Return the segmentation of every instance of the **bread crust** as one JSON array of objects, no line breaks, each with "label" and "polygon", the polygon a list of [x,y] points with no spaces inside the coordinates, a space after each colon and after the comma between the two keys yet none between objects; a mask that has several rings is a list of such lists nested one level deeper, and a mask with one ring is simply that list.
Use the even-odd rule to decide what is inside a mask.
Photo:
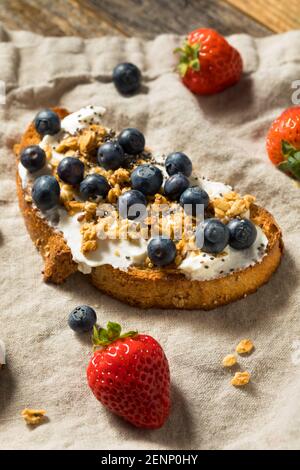
[{"label": "bread crust", "polygon": [[[103,292],[131,305],[146,308],[154,307],[165,308],[200,309],[208,310],[234,301],[254,292],[261,286],[267,282],[280,263],[283,250],[283,245],[281,231],[273,217],[268,211],[252,203],[250,210],[250,217],[253,222],[261,227],[268,239],[268,246],[267,253],[261,262],[245,269],[220,278],[204,281],[190,281],[182,273],[160,269],[141,269],[133,266],[125,272],[108,265],[93,268],[92,273],[88,276],[94,286]],[[71,251],[61,233],[55,231],[32,205],[25,200],[21,180],[17,171],[16,182],[19,205],[25,221],[27,229],[34,243],[44,259],[44,280],[59,284],[77,270],[77,264],[73,261]],[[40,139],[32,123],[23,135],[20,145],[16,146],[17,162],[21,150],[26,146],[39,143]],[[62,118],[69,113],[63,108],[53,108]]]}]

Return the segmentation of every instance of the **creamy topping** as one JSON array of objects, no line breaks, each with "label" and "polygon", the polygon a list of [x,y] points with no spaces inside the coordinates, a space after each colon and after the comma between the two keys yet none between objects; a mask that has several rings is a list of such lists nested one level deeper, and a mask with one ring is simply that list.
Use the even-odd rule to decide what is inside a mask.
[{"label": "creamy topping", "polygon": [[208,178],[203,177],[198,180],[198,185],[207,192],[211,200],[218,197],[222,197],[223,195],[232,191],[232,187],[223,183],[209,180]]},{"label": "creamy topping", "polygon": [[261,228],[257,226],[257,237],[254,243],[250,248],[242,250],[236,250],[227,245],[223,253],[216,256],[212,254],[200,252],[198,255],[193,251],[189,252],[185,259],[181,263],[177,268],[184,273],[186,277],[192,280],[207,280],[225,276],[232,273],[246,268],[253,265],[258,262],[261,262],[266,253],[266,249],[268,242],[268,240]]},{"label": "creamy topping", "polygon": [[6,355],[5,346],[2,340],[0,340],[0,365],[4,365],[6,362]]},{"label": "creamy topping", "polygon": [[[147,256],[147,248],[148,240],[141,238],[136,240],[130,239],[102,239],[98,233],[97,249],[84,254],[81,250],[82,243],[81,224],[81,212],[71,216],[62,206],[46,214],[42,214],[55,229],[62,233],[71,250],[74,261],[78,264],[78,269],[87,275],[94,267],[107,264],[125,271],[131,266],[143,264]],[[265,255],[268,241],[262,230],[257,226],[257,237],[255,242],[249,249],[237,251],[227,246],[223,254],[215,256],[197,250],[188,252],[185,258],[177,268],[188,278],[195,280],[206,280],[224,276],[228,274],[245,268],[261,261]],[[76,134],[79,130],[87,128],[92,124],[100,124],[105,109],[99,106],[87,106],[65,117],[61,122],[61,131],[52,137],[48,135],[43,138],[39,145],[46,150],[49,145],[52,149],[52,159],[59,161],[66,156],[55,150],[61,139],[67,136]],[[192,185],[198,185],[206,191],[211,199],[219,198],[232,191],[231,186],[212,181],[204,177],[193,175],[190,179]],[[33,183],[35,178],[44,174],[51,174],[51,168],[49,164],[37,173],[31,174],[19,163],[18,169],[24,190]],[[154,163],[162,170],[165,180],[168,176],[165,169],[163,157],[156,157]],[[168,225],[168,220],[165,216],[165,224]],[[249,212],[242,215],[249,217]]]},{"label": "creamy topping", "polygon": [[19,161],[18,168],[18,172],[21,179],[22,187],[24,190],[29,186],[33,184],[36,178],[40,176],[49,174],[50,176],[52,173],[51,168],[49,165],[45,165],[42,169],[38,171],[33,174],[27,171],[27,170]]},{"label": "creamy topping", "polygon": [[81,237],[80,228],[81,224],[78,220],[79,214],[72,216],[68,215],[64,209],[59,209],[59,221],[55,228],[63,233],[65,239],[71,250],[74,261],[79,264],[79,270],[86,274],[91,272],[91,268],[107,264],[125,271],[130,266],[136,264],[141,264],[147,256],[147,240],[141,239],[136,240],[120,239],[97,239],[97,249],[86,254],[81,253]]},{"label": "creamy topping", "polygon": [[80,130],[88,127],[92,124],[101,124],[101,119],[106,110],[106,109],[100,106],[94,106],[90,105],[80,109],[79,111],[70,114],[63,119],[61,123],[61,128],[66,132],[72,135],[76,134]]}]

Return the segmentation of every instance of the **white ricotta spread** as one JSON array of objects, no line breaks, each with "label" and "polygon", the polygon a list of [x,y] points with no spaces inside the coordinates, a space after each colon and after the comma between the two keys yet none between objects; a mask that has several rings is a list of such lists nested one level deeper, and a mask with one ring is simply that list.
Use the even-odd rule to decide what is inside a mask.
[{"label": "white ricotta spread", "polygon": [[70,114],[63,119],[61,123],[61,128],[66,132],[72,135],[76,134],[77,131],[86,128],[91,124],[101,124],[101,119],[106,110],[106,109],[100,106],[94,106],[90,105],[83,108],[76,112]]},{"label": "white ricotta spread", "polygon": [[6,355],[5,346],[2,340],[0,340],[0,365],[4,365],[6,362]]},{"label": "white ricotta spread", "polygon": [[257,226],[257,237],[254,243],[250,248],[243,250],[236,250],[227,245],[222,255],[216,256],[212,254],[200,252],[200,254],[196,254],[192,250],[181,263],[178,267],[179,270],[184,273],[186,277],[192,280],[207,280],[225,276],[232,273],[246,268],[260,262],[265,254],[266,247],[268,243],[268,240],[261,228]]},{"label": "white ricotta spread", "polygon": [[[78,269],[85,274],[90,273],[93,267],[108,264],[115,268],[126,270],[131,266],[142,264],[147,256],[147,247],[148,241],[143,239],[134,240],[130,239],[97,239],[97,250],[85,254],[81,253],[81,238],[80,227],[82,223],[78,221],[79,213],[71,217],[63,208],[59,208],[54,215],[47,217],[48,221],[54,228],[62,233],[71,250],[74,261],[78,264]],[[238,271],[261,261],[266,252],[268,241],[262,230],[257,226],[257,238],[254,244],[248,249],[239,251],[227,246],[223,256],[215,256],[205,253],[190,252],[177,268],[188,278],[194,280],[206,280],[224,276],[230,273]],[[106,110],[99,106],[87,106],[74,113],[70,114],[61,121],[61,132],[54,136],[45,136],[39,144],[43,148],[49,144],[52,148],[52,158],[60,160],[65,156],[55,151],[55,147],[66,133],[71,135],[93,123],[101,124],[101,117]],[[191,184],[198,185],[206,191],[211,199],[222,196],[232,190],[231,186],[212,181],[204,177],[191,176]],[[30,185],[37,177],[51,172],[50,167],[47,166],[32,176],[20,163],[18,169],[23,189]],[[157,165],[164,170],[164,164],[160,156],[157,160]],[[168,176],[163,170],[164,177]]]},{"label": "white ricotta spread", "polygon": [[74,261],[79,264],[78,269],[82,272],[86,274],[90,273],[93,267],[108,264],[115,268],[126,270],[133,264],[141,264],[147,256],[147,240],[141,239],[136,240],[120,239],[97,239],[97,249],[84,255],[81,251],[81,239],[80,226],[81,224],[78,220],[80,213],[70,217],[64,209],[59,209],[59,221],[55,228],[63,233],[65,239],[71,250]]},{"label": "white ricotta spread", "polygon": [[219,182],[212,181],[207,178],[203,177],[202,178],[200,177],[198,181],[198,185],[207,192],[211,200],[212,199],[225,196],[223,195],[232,191],[232,187],[223,183]]}]

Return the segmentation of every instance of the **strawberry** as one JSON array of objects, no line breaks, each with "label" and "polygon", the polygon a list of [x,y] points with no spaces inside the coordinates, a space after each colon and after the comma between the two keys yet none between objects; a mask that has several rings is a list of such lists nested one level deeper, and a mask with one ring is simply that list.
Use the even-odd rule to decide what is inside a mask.
[{"label": "strawberry", "polygon": [[300,179],[300,106],[295,106],[285,110],[272,124],[267,135],[266,145],[268,154],[271,161],[281,170],[295,178]]},{"label": "strawberry", "polygon": [[226,39],[214,30],[210,29],[197,29],[190,33],[182,47],[174,50],[180,54],[178,69],[184,83],[192,92],[202,95],[214,94],[222,91],[228,87],[233,85],[239,81],[242,73],[243,66],[241,57],[238,51],[229,44]]},{"label": "strawberry", "polygon": [[95,347],[102,347],[94,352],[87,369],[87,375],[88,383],[96,398],[107,408],[114,413],[122,417],[137,427],[151,429],[160,428],[168,417],[170,409],[170,376],[168,362],[163,350],[156,340],[150,336],[131,331],[122,335],[120,324],[109,322],[106,329],[94,327],[93,336]]}]

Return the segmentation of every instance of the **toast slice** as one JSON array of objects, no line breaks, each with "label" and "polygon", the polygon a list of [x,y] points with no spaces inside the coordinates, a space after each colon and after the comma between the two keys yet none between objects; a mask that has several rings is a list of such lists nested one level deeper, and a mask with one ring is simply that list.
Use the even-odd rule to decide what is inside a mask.
[{"label": "toast slice", "polygon": [[[109,264],[104,264],[92,267],[87,275],[92,283],[101,291],[131,305],[146,308],[154,307],[163,308],[199,309],[209,310],[244,297],[256,291],[259,287],[267,282],[280,263],[283,250],[283,245],[281,231],[273,217],[268,211],[251,202],[248,208],[249,217],[256,226],[261,228],[268,241],[264,256],[257,262],[243,269],[235,270],[229,274],[206,280],[189,279],[178,267],[157,268],[150,264],[141,266],[133,265],[124,270],[116,268]],[[19,205],[29,233],[33,241],[44,260],[44,280],[59,284],[73,273],[79,270],[80,264],[74,261],[72,252],[62,232],[56,230],[34,205],[30,196],[23,186],[19,172],[17,172],[16,180]],[[22,149],[26,146],[40,144],[41,138],[31,123],[22,137],[20,144],[16,145],[15,151],[18,164]],[[60,108],[53,109],[62,119],[69,114],[67,110]],[[65,200],[65,207],[70,208],[70,203]]]}]

